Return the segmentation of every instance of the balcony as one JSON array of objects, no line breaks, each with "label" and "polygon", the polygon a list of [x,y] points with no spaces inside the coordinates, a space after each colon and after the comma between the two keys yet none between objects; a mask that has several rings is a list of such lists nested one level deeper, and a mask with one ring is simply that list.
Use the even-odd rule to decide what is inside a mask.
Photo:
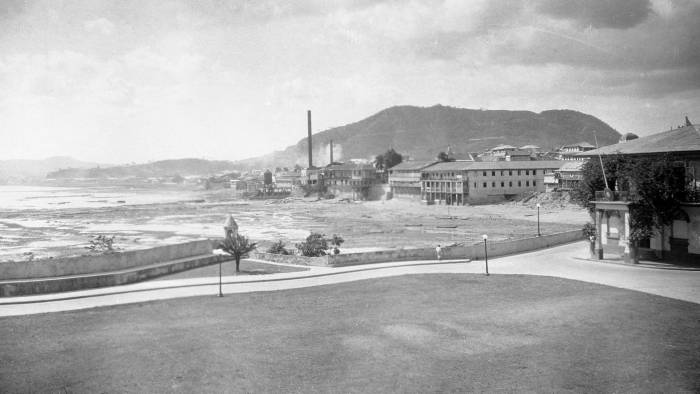
[{"label": "balcony", "polygon": [[598,201],[631,201],[629,191],[616,191],[608,190],[608,194],[604,191],[595,191],[595,199]]}]

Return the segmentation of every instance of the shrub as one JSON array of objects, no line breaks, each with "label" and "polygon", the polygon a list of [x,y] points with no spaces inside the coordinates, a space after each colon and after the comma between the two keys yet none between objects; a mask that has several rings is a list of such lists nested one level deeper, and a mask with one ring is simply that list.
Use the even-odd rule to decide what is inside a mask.
[{"label": "shrub", "polygon": [[109,237],[105,235],[99,235],[93,236],[89,243],[91,244],[85,248],[89,249],[91,252],[102,253],[110,253],[115,252],[114,241],[116,236]]},{"label": "shrub", "polygon": [[271,245],[267,250],[266,252],[268,253],[275,254],[288,255],[292,253],[289,250],[285,248],[285,243],[281,240],[279,240]]},{"label": "shrub", "polygon": [[317,257],[326,255],[328,250],[333,246],[333,253],[338,255],[339,251],[338,247],[345,242],[343,238],[336,234],[335,234],[330,238],[328,238],[323,234],[312,232],[304,241],[295,245],[301,255],[309,257]]},{"label": "shrub", "polygon": [[582,231],[583,235],[587,237],[588,238],[595,236],[596,236],[596,226],[592,223],[587,223],[583,225]]}]

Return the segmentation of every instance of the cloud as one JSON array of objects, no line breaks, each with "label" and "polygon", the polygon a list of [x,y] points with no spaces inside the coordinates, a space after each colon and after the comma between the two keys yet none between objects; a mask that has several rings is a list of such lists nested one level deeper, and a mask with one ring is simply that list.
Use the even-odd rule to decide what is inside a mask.
[{"label": "cloud", "polygon": [[648,0],[578,0],[574,1],[564,0],[541,0],[537,7],[539,11],[552,17],[571,20],[582,26],[591,26],[597,28],[625,29],[633,27],[643,22],[648,17],[652,10],[652,3]]},{"label": "cloud", "polygon": [[115,26],[112,22],[105,18],[100,18],[84,22],[84,27],[86,31],[91,32],[95,32],[100,33],[104,35],[110,35],[115,31]]}]

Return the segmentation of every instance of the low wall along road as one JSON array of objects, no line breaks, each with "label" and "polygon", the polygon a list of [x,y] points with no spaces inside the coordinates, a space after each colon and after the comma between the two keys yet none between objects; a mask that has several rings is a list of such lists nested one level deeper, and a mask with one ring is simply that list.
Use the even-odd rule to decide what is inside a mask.
[{"label": "low wall along road", "polygon": [[[250,258],[283,263],[312,266],[345,266],[397,261],[434,260],[436,256],[434,248],[414,248],[410,249],[401,249],[356,253],[351,253],[318,257],[307,257],[295,255],[278,255],[266,253],[251,253]],[[493,257],[525,252],[577,241],[584,238],[580,230],[572,230],[572,231],[515,240],[497,241],[487,241],[488,254]],[[442,247],[442,259],[484,259],[484,246],[482,242],[473,245],[449,247]]]}]

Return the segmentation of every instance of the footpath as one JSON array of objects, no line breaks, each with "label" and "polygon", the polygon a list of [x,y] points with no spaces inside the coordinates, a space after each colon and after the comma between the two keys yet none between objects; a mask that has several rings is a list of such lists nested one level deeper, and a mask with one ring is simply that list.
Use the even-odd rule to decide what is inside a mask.
[{"label": "footpath", "polygon": [[[663,267],[648,265],[635,266],[586,260],[588,243],[583,241],[527,253],[489,259],[489,274],[514,274],[548,276],[577,280],[633,290],[700,304],[700,270],[667,269]],[[98,307],[194,296],[217,296],[219,289],[219,277],[208,277],[172,280],[157,280],[113,287],[21,297],[5,297],[0,299],[0,316],[12,316],[76,310]],[[329,268],[325,267],[312,267],[307,271],[272,274],[264,276],[224,276],[221,283],[224,296],[229,296],[239,293],[282,290],[412,274],[457,273],[484,274],[484,260],[471,261],[459,260],[427,260]]]}]

